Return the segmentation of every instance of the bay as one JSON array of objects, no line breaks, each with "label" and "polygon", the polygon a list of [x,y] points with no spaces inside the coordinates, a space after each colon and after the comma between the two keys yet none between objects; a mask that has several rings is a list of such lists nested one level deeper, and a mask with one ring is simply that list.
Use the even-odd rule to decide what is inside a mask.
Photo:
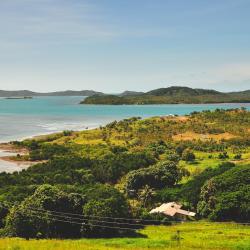
[{"label": "bay", "polygon": [[0,142],[7,142],[13,140],[20,140],[24,138],[66,130],[83,130],[98,127],[114,120],[118,120],[134,116],[139,116],[143,118],[154,116],[168,115],[172,114],[183,115],[188,114],[194,111],[211,110],[219,108],[227,109],[244,107],[250,110],[250,104],[180,104],[158,105],[81,105],[78,103],[85,98],[81,96],[67,97],[35,97],[32,99],[10,99],[0,98]]}]

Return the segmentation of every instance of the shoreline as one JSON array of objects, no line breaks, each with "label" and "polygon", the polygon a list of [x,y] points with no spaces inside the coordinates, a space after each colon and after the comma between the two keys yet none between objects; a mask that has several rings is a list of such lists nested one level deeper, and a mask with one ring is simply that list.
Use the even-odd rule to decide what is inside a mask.
[{"label": "shoreline", "polygon": [[3,147],[4,150],[4,145],[11,145],[10,143],[13,141],[20,141],[36,139],[36,138],[48,136],[52,135],[57,134],[63,133],[65,131],[69,131],[78,132],[90,130],[100,128],[98,127],[103,126],[107,124],[100,125],[102,124],[99,125],[91,126],[85,126],[85,128],[84,129],[76,130],[67,129],[55,131],[54,132],[50,131],[44,132],[46,131],[39,133],[41,132],[30,135],[25,136],[18,138],[18,137],[11,139],[0,141],[0,151]]},{"label": "shoreline", "polygon": [[[69,131],[67,130],[59,130],[61,131],[57,131],[53,132],[49,131],[46,133],[42,133],[23,137],[22,139],[2,142],[0,140],[0,161],[18,166],[22,165],[26,165],[25,168],[27,168],[35,164],[40,163],[42,162],[40,161],[32,161],[21,159],[13,159],[14,156],[18,156],[16,154],[25,155],[29,154],[29,152],[26,148],[17,146],[12,144],[11,142],[14,141],[35,140],[46,140],[46,138],[54,135],[61,134],[65,131]],[[184,122],[187,120],[189,115],[178,115],[164,114],[166,115],[162,115],[152,116],[153,117],[165,117],[163,118],[168,119],[172,120],[175,119]],[[86,126],[85,125],[84,129],[76,130],[68,130],[74,133],[82,132],[85,131],[98,129],[100,126],[104,126],[107,124],[102,124],[104,125]],[[149,117],[144,117],[141,119],[147,119],[151,117]],[[0,166],[0,173],[2,172],[1,167],[1,163]],[[119,121],[119,119],[113,119]]]},{"label": "shoreline", "polygon": [[[39,163],[43,163],[45,161],[36,161],[20,160],[16,160],[11,157],[18,155],[16,154],[25,155],[29,154],[29,152],[26,148],[22,147],[18,147],[10,143],[12,142],[10,141],[7,142],[0,142],[0,173],[5,172],[11,173],[17,171],[21,171]],[[19,141],[45,138],[48,136],[50,136],[63,133],[64,130],[56,132],[50,132],[43,134],[39,134],[26,137],[23,138],[17,141]],[[88,127],[86,126],[84,130],[71,130],[74,132],[78,132],[97,129],[99,126]],[[3,165],[7,166],[7,171],[5,168],[2,172],[1,167],[1,163],[2,161]],[[13,168],[12,170],[10,169]]]},{"label": "shoreline", "polygon": [[26,169],[35,164],[39,162],[35,162],[23,160],[16,160],[11,157],[18,155],[16,154],[24,155],[28,154],[28,153],[27,149],[23,148],[19,148],[9,143],[0,143],[0,173],[4,172],[11,173],[18,171],[18,172],[24,170],[22,169]]}]

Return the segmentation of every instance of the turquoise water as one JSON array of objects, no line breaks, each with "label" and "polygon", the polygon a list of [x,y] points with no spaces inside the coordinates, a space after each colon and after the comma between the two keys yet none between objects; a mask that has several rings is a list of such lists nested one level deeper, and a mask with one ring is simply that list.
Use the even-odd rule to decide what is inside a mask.
[{"label": "turquoise water", "polygon": [[194,111],[211,110],[218,108],[230,108],[245,107],[250,110],[250,104],[203,104],[195,105],[191,104],[171,105],[121,105],[117,106],[107,105],[79,105],[79,102],[85,98],[82,97],[36,97],[32,99],[0,99],[0,142],[20,139],[36,135],[61,131],[66,129],[77,130],[98,127],[116,119],[117,120],[133,116],[149,117],[153,116],[174,114],[183,115]]}]

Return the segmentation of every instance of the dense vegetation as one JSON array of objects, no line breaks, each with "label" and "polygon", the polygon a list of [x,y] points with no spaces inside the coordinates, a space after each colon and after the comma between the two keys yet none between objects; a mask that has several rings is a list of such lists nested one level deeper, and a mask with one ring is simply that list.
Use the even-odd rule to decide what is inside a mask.
[{"label": "dense vegetation", "polygon": [[129,93],[131,94],[116,96],[118,95],[96,95],[90,96],[81,102],[84,104],[110,104],[114,105],[127,104],[166,104],[189,103],[231,103],[250,102],[250,91],[235,92],[229,93],[224,93],[213,90],[199,89],[194,89],[186,87],[171,87],[167,88],[162,88],[154,90],[144,93]]},{"label": "dense vegetation", "polygon": [[244,109],[226,110],[196,112],[184,117],[156,117],[143,120],[138,117],[113,122],[98,129],[79,132],[68,131],[21,142],[11,142],[14,147],[26,148],[29,153],[23,156],[18,155],[12,159],[20,160],[41,161],[26,170],[10,174],[6,173],[0,173],[0,231],[2,235],[30,238],[52,238],[106,237],[135,234],[135,230],[147,224],[169,223],[175,219],[147,213],[154,207],[164,202],[176,201],[182,203],[184,207],[197,212],[197,219],[205,218],[215,221],[227,221],[248,222],[250,218],[249,210],[250,194],[250,112]]}]

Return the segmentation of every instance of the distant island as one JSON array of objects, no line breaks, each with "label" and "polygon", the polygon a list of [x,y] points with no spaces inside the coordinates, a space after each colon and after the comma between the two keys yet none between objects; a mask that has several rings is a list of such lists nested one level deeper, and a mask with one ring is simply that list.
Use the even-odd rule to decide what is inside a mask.
[{"label": "distant island", "polygon": [[16,98],[17,97],[25,97],[44,96],[86,96],[99,95],[103,95],[103,93],[91,90],[85,90],[77,91],[69,90],[63,91],[49,92],[43,93],[39,92],[35,92],[28,90],[18,90],[14,91],[0,90],[0,97]]},{"label": "distant island", "polygon": [[7,97],[4,99],[11,99],[9,100],[14,99],[30,99],[34,98],[31,96],[27,96],[21,97],[21,96],[19,97]]},{"label": "distant island", "polygon": [[225,93],[214,90],[204,89],[197,89],[186,87],[172,86],[172,87],[156,89],[145,93],[141,92],[136,92],[126,91],[119,95],[98,95],[98,94],[90,96],[81,102],[81,104],[105,104],[110,105],[135,104],[139,105],[148,104],[191,104],[214,103],[250,103],[250,90],[243,91],[237,92],[231,92]]},{"label": "distant island", "polygon": [[136,105],[157,104],[195,104],[218,103],[250,103],[250,90],[235,92],[220,92],[215,90],[205,89],[199,89],[187,87],[177,86],[171,86],[173,87],[161,88],[156,89],[146,92],[141,92],[131,91],[127,90],[121,93],[113,94],[109,94],[92,90],[85,90],[77,91],[71,90],[51,92],[42,93],[40,92],[35,92],[28,90],[18,90],[14,91],[0,90],[0,97],[4,97],[7,99],[30,99],[37,96],[84,96],[88,97],[79,103],[82,104],[100,104],[115,105],[132,104]]}]

